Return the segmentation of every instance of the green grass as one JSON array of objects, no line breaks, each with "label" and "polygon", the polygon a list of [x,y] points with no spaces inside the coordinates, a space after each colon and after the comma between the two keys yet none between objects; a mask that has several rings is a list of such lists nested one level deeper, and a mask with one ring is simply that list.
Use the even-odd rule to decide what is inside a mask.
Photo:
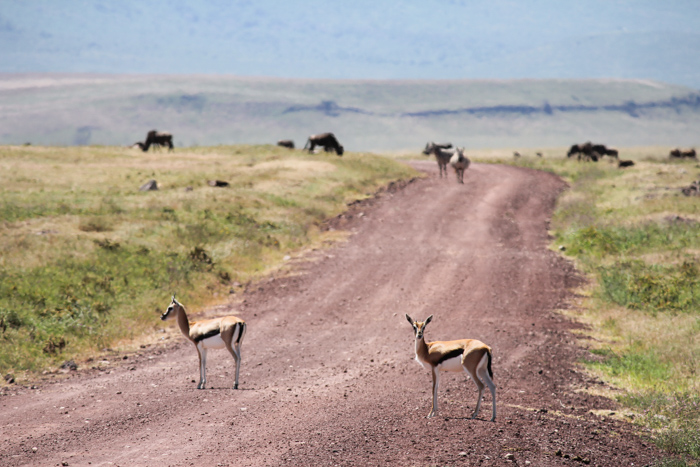
[{"label": "green grass", "polygon": [[645,310],[654,313],[660,311],[675,311],[691,313],[696,313],[700,306],[700,277],[698,273],[698,264],[696,259],[693,258],[679,265],[666,265],[652,264],[639,260],[622,261],[606,267],[601,266],[599,271],[600,293],[605,300],[626,307],[637,310]]},{"label": "green grass", "polygon": [[[344,210],[347,202],[366,197],[391,181],[416,176],[412,169],[388,159],[367,154],[348,153],[342,158],[310,154],[267,146],[232,146],[184,150],[155,154],[121,148],[99,147],[66,148],[46,147],[0,147],[0,373],[23,373],[52,368],[68,359],[83,360],[105,349],[152,333],[161,326],[157,317],[175,292],[193,311],[224,299],[235,282],[244,284],[281,265],[285,256],[319,244],[327,235],[319,229],[324,221]],[[138,188],[149,179],[157,179],[159,191],[140,192]],[[206,181],[216,179],[229,181],[229,188],[212,188]]]},{"label": "green grass", "polygon": [[700,464],[700,343],[700,199],[682,196],[680,188],[700,179],[700,164],[694,161],[675,162],[662,155],[663,151],[652,148],[622,148],[623,158],[635,160],[635,166],[622,171],[610,162],[586,163],[566,160],[561,149],[555,152],[544,150],[545,158],[525,157],[515,160],[505,151],[488,157],[478,153],[474,155],[488,161],[500,161],[516,165],[550,171],[563,177],[571,186],[559,199],[551,224],[554,248],[563,248],[565,252],[590,279],[589,284],[578,292],[587,297],[576,310],[567,312],[574,318],[587,324],[587,334],[595,338],[586,341],[594,357],[582,362],[592,373],[624,391],[625,395],[618,398],[621,404],[636,414],[636,422],[650,429],[655,443],[674,457],[660,461],[659,466],[684,466]]},{"label": "green grass", "polygon": [[629,407],[635,408],[640,414],[638,421],[653,429],[656,444],[669,453],[679,456],[681,459],[668,460],[659,465],[668,466],[682,466],[697,465],[697,461],[700,457],[700,405],[700,397],[697,393],[677,392],[672,393],[655,392],[643,394],[636,394],[622,397],[621,401]]}]

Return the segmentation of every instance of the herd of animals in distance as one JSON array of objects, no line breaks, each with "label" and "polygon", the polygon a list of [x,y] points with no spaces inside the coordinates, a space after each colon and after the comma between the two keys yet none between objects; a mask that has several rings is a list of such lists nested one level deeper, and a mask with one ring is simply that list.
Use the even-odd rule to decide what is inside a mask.
[{"label": "herd of animals in distance", "polygon": [[[450,165],[454,170],[457,178],[457,182],[463,184],[464,172],[470,166],[470,161],[464,154],[464,148],[457,147],[453,148],[451,143],[442,143],[428,142],[422,152],[425,156],[434,155],[438,165],[440,178],[447,177],[447,166]],[[623,168],[634,166],[634,161],[619,159],[619,151],[603,144],[594,144],[589,141],[585,143],[572,145],[567,153],[567,159],[576,156],[578,161],[587,161],[598,162],[607,156],[617,161],[618,167]],[[334,152],[339,156],[343,156],[344,148],[333,133],[328,132],[309,136],[303,149],[314,153],[317,147],[322,148],[326,152]],[[166,146],[170,152],[174,150],[173,137],[171,133],[152,130],[147,133],[146,141],[134,143],[131,147],[137,147],[146,152],[152,147],[155,151]],[[669,152],[669,159],[697,159],[697,154],[695,148],[687,149],[675,148]],[[295,142],[290,139],[277,140],[277,146],[295,149]],[[516,151],[512,154],[516,158],[522,157],[520,153]],[[219,181],[211,186],[227,186]],[[537,152],[536,157],[542,157],[542,152]]]},{"label": "herd of animals in distance", "polygon": [[[454,372],[465,372],[477,386],[478,398],[472,419],[478,416],[484,390],[487,386],[492,396],[492,421],[496,420],[496,389],[493,379],[491,347],[476,339],[425,342],[424,330],[433,318],[432,314],[424,321],[416,321],[407,314],[406,318],[413,328],[415,340],[415,358],[432,376],[432,407],[427,417],[432,418],[438,414],[438,391],[441,371]],[[208,349],[227,349],[234,359],[236,367],[233,389],[238,389],[241,360],[241,347],[247,328],[245,321],[235,316],[227,316],[197,321],[189,321],[184,306],[173,296],[169,305],[161,317],[162,320],[175,319],[183,335],[195,345],[199,359],[200,378],[197,389],[206,389],[206,365]],[[454,169],[458,183],[463,184],[464,171],[469,167],[470,161],[464,154],[464,148],[453,147],[451,143],[428,142],[422,153],[427,156],[434,155],[439,167],[439,178],[446,177],[448,164]],[[618,161],[618,167],[623,168],[633,166],[634,162],[630,160],[620,160],[618,150],[604,145],[588,142],[571,145],[566,158],[576,157],[579,161],[600,161],[606,156]],[[310,135],[303,149],[314,153],[317,147],[327,152],[334,152],[339,156],[343,156],[344,150],[333,133]],[[145,142],[136,142],[132,147],[138,147],[144,151],[166,147],[171,152],[174,148],[172,134],[153,130],[148,132]],[[695,149],[677,149],[670,150],[670,159],[698,159]],[[290,140],[279,140],[277,146],[295,149],[294,141]],[[226,186],[225,182],[215,181],[211,186]],[[515,159],[521,157],[520,153],[514,152]],[[543,157],[539,151],[536,157]]]}]

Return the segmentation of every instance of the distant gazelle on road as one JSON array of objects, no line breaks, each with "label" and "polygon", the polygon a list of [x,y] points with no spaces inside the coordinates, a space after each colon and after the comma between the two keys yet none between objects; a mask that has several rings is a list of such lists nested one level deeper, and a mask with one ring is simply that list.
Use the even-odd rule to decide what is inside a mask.
[{"label": "distant gazelle on road", "polygon": [[472,419],[478,415],[483,394],[484,384],[488,386],[492,396],[493,406],[491,422],[496,420],[496,389],[492,379],[493,373],[491,368],[492,358],[491,348],[482,342],[474,339],[465,339],[449,341],[437,341],[426,343],[424,337],[425,326],[432,321],[433,315],[429,316],[424,322],[415,321],[406,313],[407,319],[413,328],[415,336],[415,348],[416,360],[425,368],[431,370],[433,382],[433,397],[432,408],[427,418],[434,417],[438,412],[438,392],[440,371],[460,372],[465,371],[476,384],[479,391],[476,408],[472,415]]},{"label": "distant gazelle on road", "polygon": [[182,334],[194,344],[198,352],[200,367],[200,381],[197,388],[204,389],[206,382],[206,358],[208,349],[221,349],[226,348],[234,358],[236,365],[235,381],[233,389],[238,389],[241,360],[241,344],[246,332],[246,323],[240,318],[233,316],[229,316],[193,322],[189,322],[183,305],[178,302],[173,295],[170,305],[161,316],[162,321],[177,318],[177,322]]}]

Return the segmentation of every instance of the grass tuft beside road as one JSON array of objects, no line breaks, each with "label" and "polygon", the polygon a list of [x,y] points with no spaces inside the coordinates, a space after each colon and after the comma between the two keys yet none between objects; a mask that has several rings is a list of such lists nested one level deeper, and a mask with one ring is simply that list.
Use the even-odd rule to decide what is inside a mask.
[{"label": "grass tuft beside road", "polygon": [[[417,174],[406,166],[375,155],[350,153],[341,158],[331,154],[313,155],[272,146],[224,146],[155,153],[116,147],[0,147],[0,372],[17,374],[54,368],[69,359],[83,360],[119,343],[159,329],[159,316],[173,292],[194,311],[225,299],[237,283],[244,284],[283,263],[284,257],[322,242],[321,223],[345,210],[347,202],[369,196],[391,181],[411,178]],[[158,191],[139,191],[139,187],[151,179],[157,180]],[[209,187],[208,180],[228,181],[228,187]]]}]

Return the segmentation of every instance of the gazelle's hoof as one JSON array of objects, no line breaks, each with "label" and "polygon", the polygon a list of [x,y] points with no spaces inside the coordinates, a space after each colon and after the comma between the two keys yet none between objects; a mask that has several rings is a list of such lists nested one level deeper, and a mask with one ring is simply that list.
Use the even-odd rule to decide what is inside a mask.
[{"label": "gazelle's hoof", "polygon": [[234,384],[233,389],[236,390],[238,389],[238,384]]},{"label": "gazelle's hoof", "polygon": [[426,418],[427,418],[429,419],[434,417],[438,414],[434,412],[430,412]]}]

